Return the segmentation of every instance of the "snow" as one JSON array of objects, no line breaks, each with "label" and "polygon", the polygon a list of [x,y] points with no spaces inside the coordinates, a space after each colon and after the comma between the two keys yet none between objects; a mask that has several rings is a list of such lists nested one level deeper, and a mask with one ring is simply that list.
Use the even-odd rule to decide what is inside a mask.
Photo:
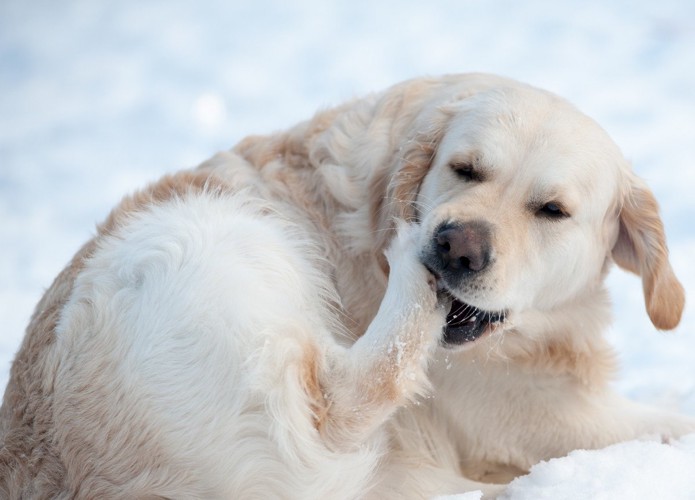
[{"label": "snow", "polygon": [[474,492],[469,492],[462,494],[452,495],[438,496],[433,500],[480,500],[482,497],[482,492],[478,491],[472,491]]},{"label": "snow", "polygon": [[695,496],[695,435],[690,435],[671,445],[665,445],[655,441],[648,442],[636,441],[616,444],[598,452],[582,450],[573,451],[566,457],[536,464],[529,475],[518,478],[509,485],[503,498],[519,500],[539,500],[548,499],[583,500],[589,498],[596,500],[613,500],[619,498],[639,499],[643,498],[692,500]]},{"label": "snow", "polygon": [[[695,184],[695,2],[688,0],[559,0],[417,1],[403,0],[342,2],[259,0],[248,2],[162,0],[113,2],[32,0],[2,0],[0,8],[0,387],[6,384],[9,365],[36,302],[50,282],[122,195],[167,172],[196,164],[248,134],[273,131],[309,117],[315,110],[417,75],[485,70],[514,77],[567,97],[606,128],[654,190],[661,203],[674,266],[690,297],[681,326],[673,333],[656,333],[644,312],[640,280],[619,271],[610,275],[616,321],[608,336],[620,354],[622,369],[614,387],[629,398],[695,415],[695,197],[691,194]],[[686,439],[673,446],[644,442],[625,443],[606,450],[581,452],[540,465],[510,488],[512,498],[585,498],[695,498],[694,439]]]}]

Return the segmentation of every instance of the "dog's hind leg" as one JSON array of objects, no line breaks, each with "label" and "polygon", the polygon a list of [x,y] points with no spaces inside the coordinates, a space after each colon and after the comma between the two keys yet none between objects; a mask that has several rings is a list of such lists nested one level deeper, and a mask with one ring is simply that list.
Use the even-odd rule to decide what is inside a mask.
[{"label": "dog's hind leg", "polygon": [[387,252],[390,268],[389,282],[378,312],[363,336],[348,349],[339,349],[328,351],[322,373],[318,374],[322,393],[323,416],[318,421],[318,428],[328,445],[337,449],[344,449],[359,445],[400,406],[428,388],[426,370],[431,352],[436,346],[441,335],[445,317],[444,305],[438,303],[433,277],[418,260],[416,239],[418,227],[402,225]]}]

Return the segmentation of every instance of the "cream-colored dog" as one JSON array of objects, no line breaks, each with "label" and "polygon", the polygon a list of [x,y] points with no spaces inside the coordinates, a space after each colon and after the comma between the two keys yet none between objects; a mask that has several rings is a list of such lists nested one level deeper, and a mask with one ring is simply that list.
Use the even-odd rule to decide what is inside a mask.
[{"label": "cream-colored dog", "polygon": [[685,296],[669,265],[663,230],[653,195],[630,170],[617,147],[597,124],[555,95],[509,80],[485,74],[414,80],[325,112],[283,133],[247,139],[194,170],[177,173],[124,200],[55,281],[37,307],[13,367],[0,416],[0,493],[9,498],[420,498],[479,489],[493,495],[501,487],[477,482],[504,482],[538,462],[580,448],[597,448],[650,433],[670,437],[695,431],[695,420],[627,402],[606,385],[614,367],[613,353],[602,336],[611,316],[603,280],[613,262],[642,276],[647,310],[656,328],[671,329],[679,322]]}]

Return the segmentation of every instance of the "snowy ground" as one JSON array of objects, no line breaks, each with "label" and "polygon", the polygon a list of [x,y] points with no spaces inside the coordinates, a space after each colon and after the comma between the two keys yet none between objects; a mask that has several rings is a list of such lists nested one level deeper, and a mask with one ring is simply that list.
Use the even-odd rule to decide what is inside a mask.
[{"label": "snowy ground", "polygon": [[[667,334],[654,332],[643,310],[639,280],[616,271],[610,278],[617,318],[610,335],[623,364],[617,389],[632,398],[695,415],[695,169],[695,2],[688,0],[603,0],[565,1],[457,0],[434,2],[353,0],[336,5],[326,1],[187,2],[168,0],[104,2],[91,1],[1,0],[0,15],[0,388],[5,386],[9,366],[33,307],[43,290],[122,195],[165,172],[194,165],[249,133],[276,130],[309,116],[314,110],[416,75],[485,70],[503,74],[561,93],[606,127],[653,188],[662,205],[674,267],[691,298],[679,330]],[[541,465],[510,488],[511,498],[695,498],[695,438],[671,447],[652,442],[634,442],[601,451],[581,452]]]}]

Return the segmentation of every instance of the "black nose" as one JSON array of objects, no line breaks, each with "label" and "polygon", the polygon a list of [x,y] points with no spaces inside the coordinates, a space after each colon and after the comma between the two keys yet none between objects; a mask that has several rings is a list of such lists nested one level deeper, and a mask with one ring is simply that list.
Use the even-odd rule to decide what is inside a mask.
[{"label": "black nose", "polygon": [[440,269],[456,275],[460,275],[480,272],[486,268],[490,261],[491,247],[489,226],[485,223],[478,220],[464,223],[448,223],[441,226],[435,231],[433,245],[437,256]]}]

